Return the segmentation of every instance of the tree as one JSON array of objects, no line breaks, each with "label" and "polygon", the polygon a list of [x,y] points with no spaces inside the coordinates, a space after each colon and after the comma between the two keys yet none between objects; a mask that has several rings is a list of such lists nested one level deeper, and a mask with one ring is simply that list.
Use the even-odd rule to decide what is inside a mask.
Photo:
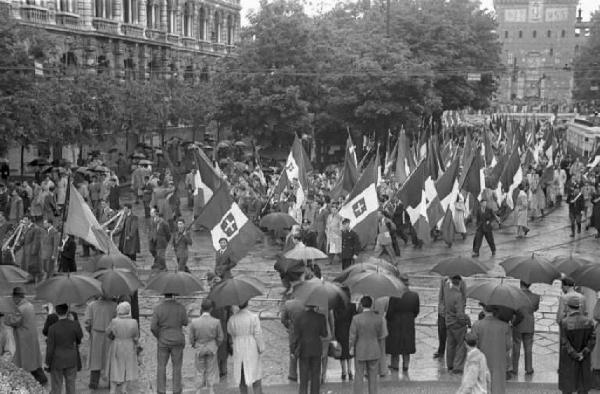
[{"label": "tree", "polygon": [[600,11],[596,11],[592,16],[591,21],[591,33],[586,43],[581,49],[574,62],[574,84],[573,97],[577,100],[600,100]]}]

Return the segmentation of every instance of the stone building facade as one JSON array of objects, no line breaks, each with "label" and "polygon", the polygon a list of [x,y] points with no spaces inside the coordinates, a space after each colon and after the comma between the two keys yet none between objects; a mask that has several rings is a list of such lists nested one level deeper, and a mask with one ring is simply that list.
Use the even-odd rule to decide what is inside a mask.
[{"label": "stone building facade", "polygon": [[132,78],[148,78],[155,76],[197,77],[208,71],[213,60],[231,53],[239,39],[240,21],[240,0],[0,0],[0,10],[23,23],[44,28],[56,37],[58,49],[55,60],[64,65],[111,73],[119,77]]},{"label": "stone building facade", "polygon": [[498,22],[498,34],[503,46],[502,56],[506,71],[501,79],[497,98],[498,102],[509,102],[517,100],[530,100],[558,104],[570,103],[573,84],[572,63],[589,34],[589,27],[582,21],[577,9],[578,0],[493,0]]}]

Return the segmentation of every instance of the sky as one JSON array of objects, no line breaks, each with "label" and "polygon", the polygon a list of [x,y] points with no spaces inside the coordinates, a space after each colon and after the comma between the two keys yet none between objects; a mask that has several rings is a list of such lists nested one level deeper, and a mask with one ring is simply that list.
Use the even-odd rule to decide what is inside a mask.
[{"label": "sky", "polygon": [[[582,7],[582,13],[584,20],[589,20],[591,14],[594,10],[599,8],[598,0],[579,0]],[[242,12],[242,25],[248,24],[246,16],[249,10],[258,8],[260,0],[241,0]],[[308,0],[309,3],[314,5],[312,7],[308,7],[310,13],[310,9],[316,10],[322,7],[325,10],[331,7],[340,0],[318,0],[314,1]],[[481,0],[483,8],[493,9],[493,0]]]}]

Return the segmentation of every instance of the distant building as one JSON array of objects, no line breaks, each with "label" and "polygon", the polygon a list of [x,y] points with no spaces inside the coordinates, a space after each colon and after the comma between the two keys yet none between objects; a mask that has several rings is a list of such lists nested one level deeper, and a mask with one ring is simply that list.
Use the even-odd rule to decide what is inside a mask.
[{"label": "distant building", "polygon": [[589,35],[589,26],[581,20],[581,12],[577,10],[578,0],[494,0],[494,7],[497,15],[499,39],[503,44],[502,60],[505,68],[496,97],[498,102],[503,103],[519,101],[534,101],[552,104],[570,104],[573,82],[572,68],[573,60]]},{"label": "distant building", "polygon": [[211,59],[225,55],[232,51],[237,41],[240,27],[240,0],[36,0],[0,0],[0,12],[10,15],[24,24],[41,27],[57,37],[59,49],[55,63],[85,68],[99,72],[108,72],[118,77],[143,79],[155,75],[167,75],[182,78],[198,77],[209,70]]}]

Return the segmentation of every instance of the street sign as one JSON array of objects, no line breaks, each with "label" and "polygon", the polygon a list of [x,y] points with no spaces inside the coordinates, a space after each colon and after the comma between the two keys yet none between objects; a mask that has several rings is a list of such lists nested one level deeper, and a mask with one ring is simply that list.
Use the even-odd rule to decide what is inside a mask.
[{"label": "street sign", "polygon": [[596,91],[600,90],[600,87],[598,86],[590,86],[590,91]]},{"label": "street sign", "polygon": [[42,76],[44,75],[43,64],[36,61],[34,61],[34,72],[35,76]]},{"label": "street sign", "polygon": [[477,82],[481,81],[481,73],[468,73],[467,76],[467,81],[472,81]]}]

